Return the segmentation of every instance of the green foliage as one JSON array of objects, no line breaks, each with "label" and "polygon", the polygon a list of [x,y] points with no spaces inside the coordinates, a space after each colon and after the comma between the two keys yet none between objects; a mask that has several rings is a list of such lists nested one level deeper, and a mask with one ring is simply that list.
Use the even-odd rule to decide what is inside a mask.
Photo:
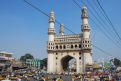
[{"label": "green foliage", "polygon": [[20,58],[20,62],[21,61],[25,62],[26,60],[25,56],[21,56]]},{"label": "green foliage", "polygon": [[26,59],[34,59],[34,57],[30,54],[25,54]]},{"label": "green foliage", "polygon": [[47,58],[45,58],[41,61],[43,61],[43,66],[47,67]]},{"label": "green foliage", "polygon": [[114,65],[117,67],[121,66],[121,61],[119,59],[115,58],[114,59]]},{"label": "green foliage", "polygon": [[104,62],[104,67],[106,68],[110,68],[111,66],[111,62]]},{"label": "green foliage", "polygon": [[20,57],[20,61],[21,61],[25,62],[27,58],[28,59],[34,59],[34,57],[30,54],[29,53],[25,54],[25,55]]}]

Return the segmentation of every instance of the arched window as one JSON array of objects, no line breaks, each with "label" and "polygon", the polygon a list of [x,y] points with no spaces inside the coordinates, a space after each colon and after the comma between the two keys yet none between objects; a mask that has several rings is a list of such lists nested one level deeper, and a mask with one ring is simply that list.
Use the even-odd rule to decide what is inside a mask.
[{"label": "arched window", "polygon": [[56,49],[58,49],[58,46],[56,46]]},{"label": "arched window", "polygon": [[87,47],[87,45],[84,46]]},{"label": "arched window", "polygon": [[56,56],[56,61],[58,59]]},{"label": "arched window", "polygon": [[58,53],[55,54],[58,55]]},{"label": "arched window", "polygon": [[84,41],[83,42],[84,44]]},{"label": "arched window", "polygon": [[62,49],[62,46],[60,44],[60,49]]},{"label": "arched window", "polygon": [[79,52],[79,55],[81,55],[81,52]]},{"label": "arched window", "polygon": [[81,44],[79,44],[79,48],[81,48]]},{"label": "arched window", "polygon": [[77,45],[75,45],[75,48],[77,48]]},{"label": "arched window", "polygon": [[86,26],[83,27],[86,28]]},{"label": "arched window", "polygon": [[87,41],[84,42],[87,43]]},{"label": "arched window", "polygon": [[89,44],[89,41],[88,42]]},{"label": "arched window", "polygon": [[89,44],[88,47],[90,47]]},{"label": "arched window", "polygon": [[81,59],[81,57],[78,58]]},{"label": "arched window", "polygon": [[71,45],[71,48],[73,48],[73,45]]},{"label": "arched window", "polygon": [[63,49],[66,49],[66,46],[64,44]]}]

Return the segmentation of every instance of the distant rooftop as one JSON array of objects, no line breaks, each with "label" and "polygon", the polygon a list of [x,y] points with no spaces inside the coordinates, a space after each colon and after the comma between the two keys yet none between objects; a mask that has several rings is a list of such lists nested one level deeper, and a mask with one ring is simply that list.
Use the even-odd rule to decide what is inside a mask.
[{"label": "distant rooftop", "polygon": [[13,55],[13,53],[2,51],[0,51],[0,53],[9,54]]}]

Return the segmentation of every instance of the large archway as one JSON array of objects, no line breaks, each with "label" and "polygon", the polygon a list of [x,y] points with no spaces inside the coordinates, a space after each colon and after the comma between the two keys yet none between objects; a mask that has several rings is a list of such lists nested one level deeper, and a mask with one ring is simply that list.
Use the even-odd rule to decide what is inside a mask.
[{"label": "large archway", "polygon": [[76,72],[76,59],[73,57],[68,55],[64,57],[61,59],[61,61],[62,71],[65,72]]}]

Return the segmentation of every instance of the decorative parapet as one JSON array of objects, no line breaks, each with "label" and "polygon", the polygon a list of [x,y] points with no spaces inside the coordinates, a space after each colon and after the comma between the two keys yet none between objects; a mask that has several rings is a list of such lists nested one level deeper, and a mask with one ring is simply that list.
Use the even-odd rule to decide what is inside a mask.
[{"label": "decorative parapet", "polygon": [[75,35],[59,35],[57,36],[56,34],[54,41],[57,43],[64,43],[67,42],[65,43],[70,42],[80,42],[81,40],[81,34],[77,34]]},{"label": "decorative parapet", "polygon": [[71,38],[75,38],[80,37],[81,39],[81,34],[76,34],[72,35],[56,35],[55,38],[68,38],[66,37]]}]

